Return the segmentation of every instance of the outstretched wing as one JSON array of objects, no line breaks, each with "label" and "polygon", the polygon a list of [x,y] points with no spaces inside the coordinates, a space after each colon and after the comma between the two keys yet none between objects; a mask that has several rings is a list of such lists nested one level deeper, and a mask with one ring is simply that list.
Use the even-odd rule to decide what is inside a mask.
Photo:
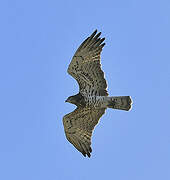
[{"label": "outstretched wing", "polygon": [[88,155],[88,157],[92,156],[89,154],[92,152],[91,145],[91,140],[92,132],[95,126],[98,122],[101,116],[105,113],[105,109],[92,109],[85,107],[83,108],[78,108],[72,112],[68,114],[63,117],[63,123],[66,136],[66,137],[70,143],[72,143],[77,150],[81,152],[84,156]]},{"label": "outstretched wing", "polygon": [[102,42],[106,39],[104,38],[100,38],[98,37],[102,34],[101,33],[100,31],[97,35],[97,30],[93,32],[91,36],[86,39],[80,46],[73,57],[67,71],[72,77],[76,79],[79,85],[79,89],[81,94],[85,95],[89,95],[107,96],[108,94],[106,89],[107,85],[106,81],[104,77],[104,73],[101,68],[100,60],[100,56],[103,46],[104,48],[105,43]]}]

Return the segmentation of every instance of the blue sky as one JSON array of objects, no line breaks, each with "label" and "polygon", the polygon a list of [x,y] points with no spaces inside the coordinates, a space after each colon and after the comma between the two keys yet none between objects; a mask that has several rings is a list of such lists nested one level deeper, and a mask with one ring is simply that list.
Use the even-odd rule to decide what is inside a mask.
[{"label": "blue sky", "polygon": [[[170,2],[166,0],[149,0],[91,1],[58,1],[54,0],[44,1],[35,1],[9,0],[0,2],[0,50],[0,110],[0,179],[7,180],[15,179],[20,180],[54,180],[58,179],[63,180],[69,179],[76,180],[98,179],[135,180],[151,180],[170,179],[170,61]],[[96,29],[100,30],[107,43],[102,52],[102,67],[105,72],[105,76],[108,82],[108,90],[111,95],[130,95],[134,100],[133,109],[129,112],[108,109],[95,130],[92,140],[93,153],[90,159],[84,157],[66,140],[61,117],[74,110],[75,106],[64,102],[67,97],[78,92],[78,86],[75,80],[67,74],[67,68],[75,51],[83,40]]]}]

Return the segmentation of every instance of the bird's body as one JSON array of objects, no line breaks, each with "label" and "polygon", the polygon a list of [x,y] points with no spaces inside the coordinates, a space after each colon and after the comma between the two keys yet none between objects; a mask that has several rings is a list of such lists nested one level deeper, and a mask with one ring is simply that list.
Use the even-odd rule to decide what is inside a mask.
[{"label": "bird's body", "polygon": [[131,98],[128,96],[117,96],[112,97],[104,96],[94,96],[96,95],[90,96],[83,96],[79,93],[71,97],[72,100],[70,101],[67,100],[66,102],[69,102],[76,105],[78,107],[89,107],[97,109],[104,108],[111,108],[116,109],[129,110],[131,107]]},{"label": "bird's body", "polygon": [[126,111],[130,110],[132,102],[130,96],[117,96],[109,97],[107,90],[107,84],[105,79],[104,74],[101,68],[100,59],[100,54],[105,43],[101,43],[106,39],[98,37],[102,34],[100,33],[96,34],[97,30],[93,34],[85,40],[80,46],[73,57],[68,69],[68,73],[76,79],[79,85],[79,93],[73,96],[71,96],[65,101],[74,104],[77,106],[77,109],[63,117],[63,122],[66,135],[67,138],[85,157],[87,153],[89,158],[92,151],[91,146],[91,140],[92,132],[95,126],[98,122],[100,118],[105,112],[107,108],[126,110]]}]

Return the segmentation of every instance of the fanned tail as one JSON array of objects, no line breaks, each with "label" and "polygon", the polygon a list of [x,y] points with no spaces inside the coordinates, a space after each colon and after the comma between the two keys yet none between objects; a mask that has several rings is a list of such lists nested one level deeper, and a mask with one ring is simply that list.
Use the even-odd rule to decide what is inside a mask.
[{"label": "fanned tail", "polygon": [[114,96],[112,97],[107,97],[109,98],[107,107],[110,108],[124,110],[129,111],[131,109],[132,105],[132,100],[130,96],[120,96],[114,97]]}]

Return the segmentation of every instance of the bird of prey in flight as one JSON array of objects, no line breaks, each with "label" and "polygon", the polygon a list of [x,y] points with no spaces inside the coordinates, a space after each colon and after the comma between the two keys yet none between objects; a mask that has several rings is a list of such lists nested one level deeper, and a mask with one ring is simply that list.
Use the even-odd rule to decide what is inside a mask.
[{"label": "bird of prey in flight", "polygon": [[63,123],[66,137],[71,144],[79,151],[85,156],[90,157],[92,152],[91,143],[91,139],[94,128],[99,121],[99,120],[104,113],[107,108],[118,109],[128,111],[132,108],[131,107],[132,101],[130,96],[108,96],[106,79],[105,81],[104,74],[101,68],[101,60],[100,55],[103,48],[105,44],[104,42],[105,38],[100,38],[101,32],[97,33],[96,29],[80,46],[75,53],[69,66],[67,72],[74,78],[75,78],[79,86],[79,93],[75,95],[68,97],[67,102],[71,103],[76,105],[77,107],[74,111],[68,114],[63,117]]}]

